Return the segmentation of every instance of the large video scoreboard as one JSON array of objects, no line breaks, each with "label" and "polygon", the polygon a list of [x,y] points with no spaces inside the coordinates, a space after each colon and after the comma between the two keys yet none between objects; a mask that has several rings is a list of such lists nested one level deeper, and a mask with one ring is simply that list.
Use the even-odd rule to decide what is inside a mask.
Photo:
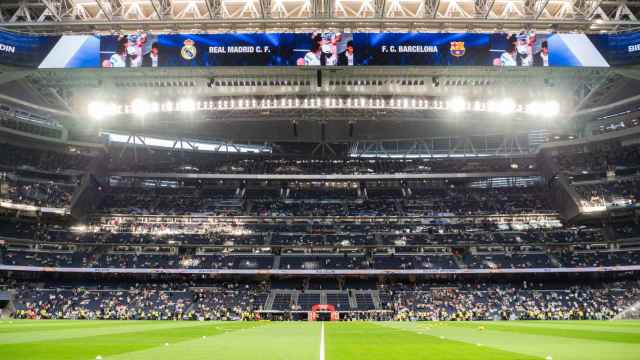
[{"label": "large video scoreboard", "polygon": [[542,33],[525,32],[517,33],[246,33],[212,34],[161,34],[141,33],[119,36],[72,35],[54,36],[37,36],[0,32],[0,63],[35,68],[102,68],[196,66],[485,66],[554,67],[607,67],[640,64],[640,33],[610,34]]}]

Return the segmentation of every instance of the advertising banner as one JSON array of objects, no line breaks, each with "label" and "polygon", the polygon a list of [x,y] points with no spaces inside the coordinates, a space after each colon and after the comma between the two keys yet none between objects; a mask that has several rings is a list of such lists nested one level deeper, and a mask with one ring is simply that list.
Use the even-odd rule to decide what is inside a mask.
[{"label": "advertising banner", "polygon": [[202,34],[176,34],[158,35],[146,33],[118,36],[70,35],[58,36],[32,36],[0,32],[0,64],[44,68],[96,68],[214,66],[495,66],[518,67],[599,67],[620,66],[640,63],[640,33],[612,34],[554,34],[530,32],[512,33],[264,33]]},{"label": "advertising banner", "polygon": [[640,64],[640,32],[634,32],[632,33],[625,33],[607,37],[606,52],[608,61],[611,66],[618,66],[636,64]]}]

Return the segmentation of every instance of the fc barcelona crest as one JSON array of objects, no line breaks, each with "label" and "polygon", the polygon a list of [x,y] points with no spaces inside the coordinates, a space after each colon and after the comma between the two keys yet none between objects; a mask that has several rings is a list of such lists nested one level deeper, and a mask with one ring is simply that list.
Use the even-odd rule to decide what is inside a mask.
[{"label": "fc barcelona crest", "polygon": [[462,41],[458,41],[456,42],[451,42],[450,45],[450,52],[452,56],[459,57],[464,56],[466,51],[465,47],[465,43]]},{"label": "fc barcelona crest", "polygon": [[191,60],[195,58],[197,54],[197,49],[194,44],[195,44],[193,40],[189,39],[188,39],[184,41],[184,45],[181,50],[181,56],[186,60]]}]

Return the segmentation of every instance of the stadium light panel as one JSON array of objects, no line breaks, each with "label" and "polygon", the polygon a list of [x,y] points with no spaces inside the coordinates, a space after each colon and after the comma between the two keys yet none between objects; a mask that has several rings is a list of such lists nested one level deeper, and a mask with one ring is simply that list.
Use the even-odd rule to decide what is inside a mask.
[{"label": "stadium light panel", "polygon": [[486,103],[486,110],[489,112],[497,112],[498,106],[498,102],[491,100]]},{"label": "stadium light panel", "polygon": [[447,109],[454,112],[461,112],[465,110],[466,110],[466,101],[461,97],[456,97],[447,101]]},{"label": "stadium light panel", "polygon": [[146,114],[150,112],[150,105],[146,100],[142,99],[135,99],[131,104],[131,112],[135,115],[143,116]]},{"label": "stadium light panel", "polygon": [[178,111],[185,112],[194,112],[196,109],[196,103],[193,99],[187,98],[181,100],[176,104],[176,108]]},{"label": "stadium light panel", "polygon": [[236,98],[230,97],[214,100],[197,101],[191,98],[184,98],[175,102],[171,101],[155,102],[139,98],[125,105],[118,105],[102,101],[95,101],[87,104],[87,111],[90,116],[98,119],[120,113],[125,113],[142,116],[148,113],[163,112],[189,112],[200,111],[251,109],[260,108],[264,109],[275,108],[313,108],[317,107],[330,108],[343,107],[356,109],[375,108],[408,109],[430,109],[454,112],[462,112],[467,111],[497,113],[501,114],[526,113],[536,117],[550,118],[558,115],[561,109],[558,101],[552,100],[535,100],[519,106],[513,98],[493,99],[488,101],[478,100],[468,100],[461,96],[456,96],[448,99],[413,97],[395,97],[385,98],[377,96],[359,97],[345,97],[332,96],[314,97],[269,96],[258,99],[254,97],[248,98]]},{"label": "stadium light panel", "polygon": [[102,118],[114,115],[116,111],[116,107],[114,104],[101,101],[93,101],[88,104],[87,109],[88,115],[96,119],[102,119]]},{"label": "stadium light panel", "polygon": [[516,109],[516,104],[513,100],[509,98],[506,98],[496,104],[496,111],[502,114],[508,114],[513,113]]},{"label": "stadium light panel", "polygon": [[528,104],[527,104],[526,108],[526,112],[531,115],[537,115],[541,114],[544,110],[544,104],[538,101],[535,101]]},{"label": "stadium light panel", "polygon": [[545,106],[545,108],[543,112],[543,115],[547,117],[553,117],[559,115],[560,111],[560,106],[558,102],[553,100],[552,101],[548,101]]},{"label": "stadium light panel", "polygon": [[92,101],[94,102],[90,102],[87,106],[87,111],[88,115],[94,118],[99,119],[105,116],[104,115],[103,109],[104,107],[104,103],[97,101]]},{"label": "stadium light panel", "polygon": [[536,101],[529,103],[526,107],[526,112],[531,115],[536,115],[548,118],[556,116],[559,114],[559,102],[552,100],[550,101]]}]

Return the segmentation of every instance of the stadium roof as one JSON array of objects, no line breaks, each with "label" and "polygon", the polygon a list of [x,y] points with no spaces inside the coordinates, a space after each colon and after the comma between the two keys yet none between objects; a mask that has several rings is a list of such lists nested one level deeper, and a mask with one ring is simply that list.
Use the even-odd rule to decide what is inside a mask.
[{"label": "stadium roof", "polygon": [[134,31],[141,30],[164,32],[293,31],[327,30],[344,31],[413,31],[428,30],[451,31],[491,31],[528,29],[599,32],[622,31],[640,27],[640,1],[632,0],[613,1],[607,0],[316,0],[5,0],[0,3],[0,27],[24,32],[75,33]]},{"label": "stadium roof", "polygon": [[[214,68],[174,68],[152,69],[124,69],[120,71],[72,70],[23,70],[9,69],[4,73],[0,102],[15,105],[60,121],[72,134],[111,131],[116,133],[175,138],[217,139],[236,142],[285,141],[370,141],[408,139],[451,142],[455,148],[460,136],[479,136],[473,143],[486,143],[481,137],[509,133],[515,135],[542,128],[559,133],[576,134],[576,119],[590,120],[637,106],[640,95],[640,84],[636,68],[517,68],[511,69],[488,67],[377,67],[318,69],[294,67],[218,67]],[[104,101],[128,107],[129,114],[135,108],[134,103],[139,98],[160,104],[187,99],[207,104],[196,112],[160,112],[139,117],[134,114],[114,116],[97,119],[90,116],[88,108],[92,101]],[[561,104],[561,116],[548,118],[517,112],[505,116],[487,111],[475,111],[476,102],[499,101],[508,97],[523,108],[532,102],[553,99]],[[448,111],[448,100],[465,99],[467,111]],[[322,71],[322,86],[316,86],[317,71]]]},{"label": "stadium roof", "polygon": [[[451,116],[443,110],[445,103],[457,97],[473,103],[511,98],[519,104],[552,99],[561,100],[564,114],[588,107],[580,101],[596,89],[610,82],[633,81],[609,69],[601,68],[584,69],[554,68],[507,69],[491,67],[375,67],[325,69],[321,70],[295,67],[287,68],[250,68],[219,67],[207,68],[129,69],[120,71],[60,70],[8,71],[1,94],[3,100],[17,99],[27,104],[35,105],[87,118],[87,103],[97,100],[109,101],[121,105],[130,105],[137,97],[160,103],[185,98],[213,103],[212,108],[193,114],[193,120],[203,120],[222,117],[233,121],[302,120],[330,121],[335,120],[405,120],[446,119]],[[620,96],[628,97],[638,93],[631,86]],[[603,93],[609,102],[618,100],[610,91]],[[217,102],[230,100],[223,112]],[[322,71],[322,83],[318,85],[317,71]],[[458,118],[465,117],[463,109],[459,109]],[[404,102],[417,111],[408,111],[409,106],[400,106]],[[169,121],[175,122],[173,115],[167,114]],[[260,106],[263,98],[271,103]],[[481,114],[468,115],[476,118]]]}]

